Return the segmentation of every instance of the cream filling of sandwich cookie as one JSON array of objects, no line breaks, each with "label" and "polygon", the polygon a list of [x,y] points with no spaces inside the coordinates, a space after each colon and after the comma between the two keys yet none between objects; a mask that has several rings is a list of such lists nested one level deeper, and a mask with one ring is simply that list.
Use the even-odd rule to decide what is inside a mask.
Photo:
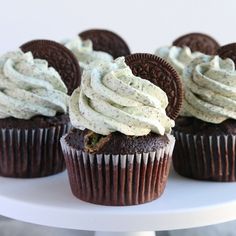
[{"label": "cream filling of sandwich cookie", "polygon": [[194,59],[198,57],[203,56],[203,54],[199,52],[191,52],[191,50],[190,48],[185,46],[184,48],[173,46],[169,46],[171,47],[162,47],[156,50],[155,55],[164,59],[171,64],[181,77],[183,72],[183,71],[188,64]]},{"label": "cream filling of sandwich cookie", "polygon": [[195,117],[204,121],[217,124],[222,122],[229,118],[236,119],[236,77],[235,64],[231,59],[227,59],[223,60],[218,56],[205,56],[193,60],[185,70],[183,74],[183,78],[185,87],[185,95],[183,109],[181,113],[182,116],[190,116]]},{"label": "cream filling of sandwich cookie", "polygon": [[56,113],[66,113],[67,111],[68,100],[67,89],[60,76],[54,68],[48,66],[47,60],[34,59],[31,52],[24,53],[20,50],[16,51],[10,52],[0,57],[0,118],[14,117],[20,119],[29,119],[34,116],[39,115],[51,117],[56,115]]},{"label": "cream filling of sandwich cookie", "polygon": [[102,135],[107,135],[113,132],[118,131],[126,135],[142,136],[152,132],[159,134],[170,133],[171,129],[174,125],[174,121],[167,116],[165,110],[168,104],[168,100],[164,91],[149,81],[133,75],[131,70],[125,63],[124,57],[121,57],[110,63],[102,63],[95,65],[91,65],[91,67],[83,73],[81,86],[74,91],[69,102],[69,112],[71,123],[75,128],[84,129],[86,128]]},{"label": "cream filling of sandwich cookie", "polygon": [[72,52],[76,57],[79,62],[80,66],[82,69],[86,69],[91,62],[98,61],[102,61],[111,62],[113,59],[113,57],[109,54],[105,52],[99,51],[94,51],[93,49],[93,45],[91,40],[82,40],[78,35],[75,39],[64,42],[65,47],[72,51]]}]

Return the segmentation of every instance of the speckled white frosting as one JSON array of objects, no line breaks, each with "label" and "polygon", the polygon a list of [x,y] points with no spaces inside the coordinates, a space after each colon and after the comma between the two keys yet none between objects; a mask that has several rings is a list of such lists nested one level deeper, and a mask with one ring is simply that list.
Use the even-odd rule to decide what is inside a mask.
[{"label": "speckled white frosting", "polygon": [[182,48],[174,46],[171,46],[167,47],[162,47],[156,50],[155,55],[156,55],[164,59],[170,63],[176,70],[180,76],[181,78],[184,69],[192,60],[198,57],[203,56],[203,54],[199,52],[191,52],[191,49],[188,47],[184,47]]},{"label": "speckled white frosting", "polygon": [[62,113],[66,113],[67,111],[68,98],[67,93],[67,89],[60,76],[54,68],[48,66],[47,61],[39,59],[34,59],[31,52],[24,53],[19,50],[10,52],[0,57],[0,118],[14,117],[21,119],[29,119],[34,116],[38,115],[49,116],[55,116],[57,112]]},{"label": "speckled white frosting", "polygon": [[147,80],[142,79],[133,75],[131,70],[125,63],[124,57],[121,57],[112,62],[100,63],[92,66],[83,73],[81,86],[72,93],[69,105],[69,113],[72,125],[76,128],[82,129],[86,128],[102,135],[107,135],[113,132],[118,131],[126,135],[132,135],[139,136],[149,134],[151,131],[160,134],[169,133],[174,125],[174,121],[167,116],[165,110],[168,104],[168,100],[165,92]]},{"label": "speckled white frosting", "polygon": [[99,51],[94,51],[93,49],[93,45],[91,40],[82,40],[78,35],[77,37],[71,40],[66,40],[63,44],[70,50],[71,50],[76,57],[79,62],[80,66],[82,70],[86,69],[91,62],[98,61],[104,61],[109,62],[113,60],[113,57],[109,54],[105,52]]},{"label": "speckled white frosting", "polygon": [[230,59],[226,59],[224,60],[217,56],[203,56],[192,61],[183,72],[183,78],[185,86],[185,94],[183,110],[181,116],[192,116],[207,122],[214,123],[220,123],[227,119],[231,118],[236,119],[236,75],[235,66],[234,62]]}]

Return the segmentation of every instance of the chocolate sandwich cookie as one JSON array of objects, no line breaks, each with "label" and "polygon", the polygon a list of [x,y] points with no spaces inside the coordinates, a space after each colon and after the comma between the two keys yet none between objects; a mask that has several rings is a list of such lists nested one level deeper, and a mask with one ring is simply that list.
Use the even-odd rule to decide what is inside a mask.
[{"label": "chocolate sandwich cookie", "polygon": [[131,69],[134,75],[139,76],[144,79],[146,79],[150,81],[154,84],[161,88],[166,94],[168,98],[169,103],[166,109],[166,113],[170,118],[175,119],[178,115],[180,111],[183,99],[183,91],[182,84],[178,75],[176,71],[164,60],[152,54],[140,53],[130,55],[125,58],[126,62]]},{"label": "chocolate sandwich cookie", "polygon": [[217,54],[217,51],[220,46],[218,42],[214,39],[208,35],[200,33],[191,33],[182,36],[176,39],[173,43],[174,46],[182,47],[185,46],[189,47],[192,51],[198,51],[208,55],[213,55]]},{"label": "chocolate sandwich cookie", "polygon": [[79,36],[84,40],[89,39],[92,41],[93,45],[93,49],[97,51],[101,51],[106,52],[113,56],[114,59],[121,56],[125,56],[130,54],[130,51],[128,46],[126,43],[120,36],[113,32],[107,30],[101,29],[90,29],[92,30],[87,30],[80,33]]},{"label": "chocolate sandwich cookie", "polygon": [[54,68],[60,75],[63,81],[66,85],[68,89],[68,94],[70,95],[74,89],[78,87],[80,85],[81,77],[80,69],[79,64],[77,60],[71,51],[62,45],[56,42],[49,40],[35,40],[27,42],[20,47],[23,52],[28,52],[28,51],[32,52],[32,53],[35,58],[43,59],[47,60],[48,64]]},{"label": "chocolate sandwich cookie", "polygon": [[236,62],[236,43],[230,43],[232,44],[228,44],[223,46],[219,48],[217,52],[219,56],[223,59],[229,58],[233,60],[235,64]]}]

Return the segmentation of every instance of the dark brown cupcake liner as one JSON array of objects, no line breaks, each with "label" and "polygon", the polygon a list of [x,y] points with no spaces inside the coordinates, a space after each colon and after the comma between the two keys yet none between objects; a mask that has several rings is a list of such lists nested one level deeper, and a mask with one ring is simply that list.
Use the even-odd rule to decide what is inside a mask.
[{"label": "dark brown cupcake liner", "polygon": [[70,127],[70,124],[63,124],[47,128],[34,128],[30,129],[12,128],[0,128],[0,176],[20,178],[30,178],[41,177],[55,174],[60,172],[65,169],[65,165],[62,151],[60,145],[60,137],[67,133]]},{"label": "dark brown cupcake liner", "polygon": [[218,181],[227,182],[236,181],[236,135],[214,135],[210,136],[204,135],[195,135],[183,133],[184,132],[174,131],[174,135],[176,139],[176,143],[175,148],[173,155],[173,164],[175,171],[181,175],[195,179],[203,180]]},{"label": "dark brown cupcake liner", "polygon": [[98,204],[120,206],[140,204],[151,201],[161,196],[165,188],[168,176],[175,140],[173,136],[169,135],[169,144],[164,148],[148,153],[143,153],[126,155],[94,154],[90,154],[73,148],[68,145],[65,139],[66,135],[61,138],[61,143],[66,163],[72,193],[78,198],[87,202]]}]

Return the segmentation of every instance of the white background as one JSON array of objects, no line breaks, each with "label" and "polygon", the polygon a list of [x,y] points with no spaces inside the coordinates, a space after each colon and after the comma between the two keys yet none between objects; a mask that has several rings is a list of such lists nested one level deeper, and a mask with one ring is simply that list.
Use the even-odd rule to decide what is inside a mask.
[{"label": "white background", "polygon": [[58,40],[75,37],[76,34],[86,29],[97,27],[110,29],[120,34],[128,43],[133,52],[153,52],[157,47],[170,44],[176,38],[182,34],[195,31],[207,33],[213,36],[222,44],[224,44],[236,41],[236,0],[115,0],[56,0],[0,0],[0,28],[1,32],[0,43],[0,53],[14,49],[23,43],[32,39],[43,38]]}]

